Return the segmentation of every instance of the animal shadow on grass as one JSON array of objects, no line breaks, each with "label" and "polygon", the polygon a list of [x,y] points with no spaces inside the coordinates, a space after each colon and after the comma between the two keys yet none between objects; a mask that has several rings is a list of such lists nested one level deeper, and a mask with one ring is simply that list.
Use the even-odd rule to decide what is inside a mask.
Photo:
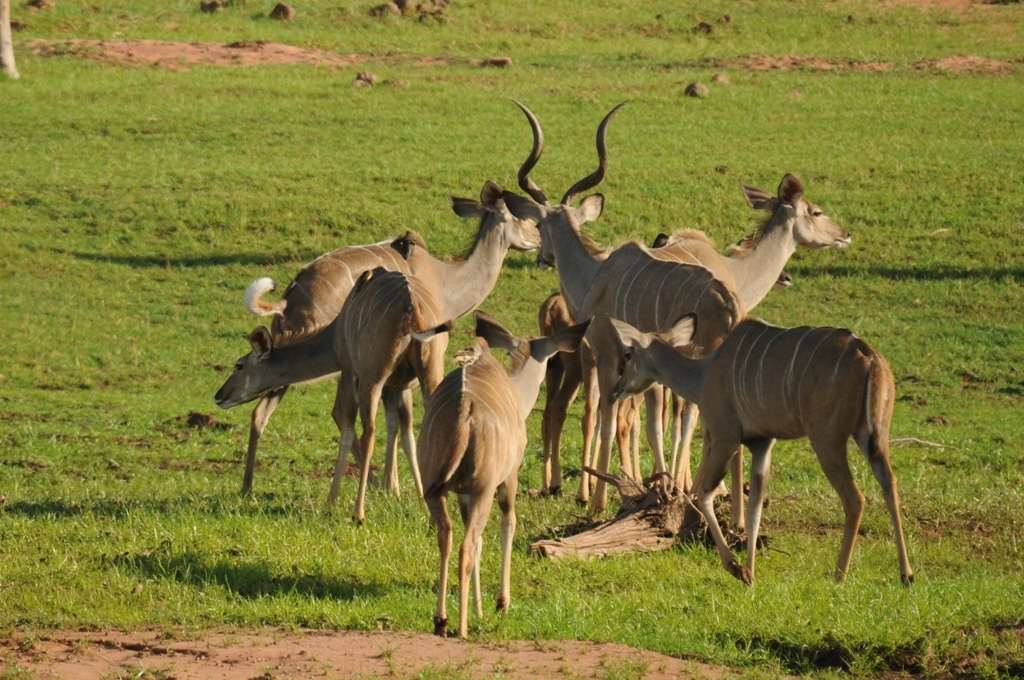
[{"label": "animal shadow on grass", "polygon": [[1024,268],[1016,267],[936,267],[928,268],[908,267],[866,266],[846,265],[821,267],[798,265],[791,267],[791,271],[800,278],[826,276],[842,277],[873,276],[896,280],[938,281],[943,280],[974,280],[987,279],[1000,282],[1010,279],[1024,279]]},{"label": "animal shadow on grass", "polygon": [[17,515],[33,519],[68,518],[86,514],[102,518],[123,519],[131,514],[142,512],[158,515],[170,515],[186,511],[197,511],[211,515],[240,515],[284,517],[299,514],[292,498],[270,493],[260,494],[260,504],[239,504],[236,494],[229,493],[200,497],[192,495],[183,495],[172,498],[136,499],[127,500],[114,498],[79,501],[73,499],[63,500],[14,501],[3,504],[3,513],[10,515]]},{"label": "animal shadow on grass", "polygon": [[313,251],[280,255],[274,255],[261,253],[217,254],[189,257],[166,257],[159,255],[108,255],[104,254],[68,251],[54,248],[49,250],[57,254],[70,255],[76,259],[96,263],[103,263],[127,266],[135,269],[219,267],[229,265],[275,266],[292,262],[309,262],[324,253]]},{"label": "animal shadow on grass", "polygon": [[[374,581],[366,582],[354,576],[347,580],[327,576],[320,573],[301,573],[281,574],[280,570],[261,560],[219,558],[213,559],[191,551],[168,555],[164,549],[158,551],[119,555],[111,559],[111,563],[126,571],[133,571],[146,578],[174,581],[199,588],[210,586],[224,587],[241,597],[248,598],[293,594],[316,600],[351,601],[357,597],[377,597],[403,584],[391,583],[387,585]],[[413,584],[404,584],[411,588]]]}]

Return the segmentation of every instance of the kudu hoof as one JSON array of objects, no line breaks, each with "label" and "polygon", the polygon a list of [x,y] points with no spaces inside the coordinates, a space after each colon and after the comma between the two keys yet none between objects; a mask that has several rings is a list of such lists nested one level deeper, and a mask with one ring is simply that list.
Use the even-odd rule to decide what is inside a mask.
[{"label": "kudu hoof", "polygon": [[434,635],[444,638],[446,638],[448,633],[448,619],[435,616],[433,620],[434,622]]},{"label": "kudu hoof", "polygon": [[734,560],[726,567],[730,574],[731,574],[748,586],[752,585],[753,580],[753,576],[749,570],[746,567],[739,564]]},{"label": "kudu hoof", "polygon": [[351,516],[351,520],[356,526],[360,526],[361,527],[363,525],[364,519],[359,517],[355,515]]},{"label": "kudu hoof", "polygon": [[510,604],[504,600],[504,598],[499,596],[496,605],[496,612],[503,612],[504,614],[508,614]]},{"label": "kudu hoof", "polygon": [[901,575],[901,581],[902,585],[907,587],[911,586],[914,582],[914,575],[913,574],[909,575]]}]

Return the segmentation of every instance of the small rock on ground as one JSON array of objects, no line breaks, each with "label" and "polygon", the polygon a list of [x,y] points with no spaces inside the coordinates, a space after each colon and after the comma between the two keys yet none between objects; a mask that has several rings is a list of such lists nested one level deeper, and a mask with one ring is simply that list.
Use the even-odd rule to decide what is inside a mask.
[{"label": "small rock on ground", "polygon": [[506,68],[514,65],[511,57],[506,57],[493,57],[482,60],[481,65],[487,67],[491,67]]},{"label": "small rock on ground", "polygon": [[269,18],[288,21],[294,20],[297,11],[291,6],[285,3],[279,3],[270,11]]},{"label": "small rock on ground", "polygon": [[724,85],[729,85],[730,81],[726,75],[722,73],[717,73],[712,76],[711,81],[712,83]]},{"label": "small rock on ground", "polygon": [[695,82],[688,85],[684,91],[684,94],[691,97],[702,98],[707,98],[710,93],[708,86],[700,82]]}]

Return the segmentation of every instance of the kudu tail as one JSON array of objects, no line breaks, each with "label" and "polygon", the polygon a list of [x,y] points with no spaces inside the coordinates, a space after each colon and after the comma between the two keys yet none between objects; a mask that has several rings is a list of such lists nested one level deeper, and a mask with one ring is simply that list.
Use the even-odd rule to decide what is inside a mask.
[{"label": "kudu tail", "polygon": [[885,357],[871,350],[871,367],[869,371],[865,400],[865,412],[864,417],[868,430],[868,456],[873,459],[880,454],[887,455],[891,420],[895,399],[893,375]]},{"label": "kudu tail", "polygon": [[270,277],[263,277],[255,281],[247,288],[244,298],[245,309],[258,316],[283,315],[288,302],[283,299],[273,302],[266,302],[261,299],[263,294],[277,290],[277,284]]},{"label": "kudu tail", "polygon": [[443,451],[446,459],[441,466],[440,473],[435,481],[425,488],[424,499],[429,499],[437,497],[443,494],[448,483],[459,467],[468,449],[473,437],[472,407],[466,400],[462,400],[459,407],[460,412],[456,425],[446,432],[435,431],[432,438],[445,442],[444,446],[436,447],[436,450]]}]

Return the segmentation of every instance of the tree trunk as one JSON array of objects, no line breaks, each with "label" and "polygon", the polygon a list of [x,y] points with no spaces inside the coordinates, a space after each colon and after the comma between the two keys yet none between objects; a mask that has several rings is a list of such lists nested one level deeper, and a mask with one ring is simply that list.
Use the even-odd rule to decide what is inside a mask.
[{"label": "tree trunk", "polygon": [[0,0],[0,67],[9,78],[16,79],[20,77],[15,64],[14,56],[12,35],[10,21],[10,0]]}]

